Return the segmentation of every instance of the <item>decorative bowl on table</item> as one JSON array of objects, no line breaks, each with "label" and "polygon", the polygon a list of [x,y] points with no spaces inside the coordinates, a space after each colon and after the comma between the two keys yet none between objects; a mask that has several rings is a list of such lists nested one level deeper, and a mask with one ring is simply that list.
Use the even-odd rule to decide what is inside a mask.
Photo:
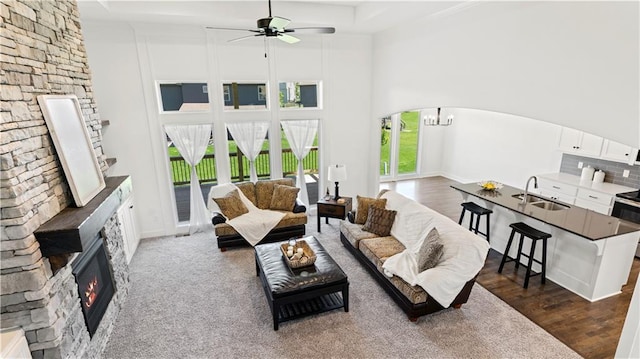
[{"label": "decorative bowl on table", "polygon": [[[288,241],[280,245],[285,261],[290,268],[299,268],[309,266],[314,264],[316,260],[316,256],[314,252],[310,247],[306,241],[302,240],[297,240],[293,246],[293,254],[291,257],[287,252],[290,245]],[[299,252],[298,249],[302,249],[299,255],[297,253]]]},{"label": "decorative bowl on table", "polygon": [[494,181],[482,181],[477,184],[485,191],[496,191],[502,188],[504,184]]}]

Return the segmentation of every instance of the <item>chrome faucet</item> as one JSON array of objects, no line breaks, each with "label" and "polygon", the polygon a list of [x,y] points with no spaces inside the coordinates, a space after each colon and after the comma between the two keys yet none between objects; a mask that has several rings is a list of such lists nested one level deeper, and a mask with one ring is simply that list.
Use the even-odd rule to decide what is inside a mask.
[{"label": "chrome faucet", "polygon": [[537,177],[536,176],[532,176],[527,180],[526,184],[525,189],[521,203],[524,204],[528,203],[527,202],[528,192],[529,185],[531,180],[533,179],[534,181],[534,188],[537,189],[538,187],[537,181]]}]

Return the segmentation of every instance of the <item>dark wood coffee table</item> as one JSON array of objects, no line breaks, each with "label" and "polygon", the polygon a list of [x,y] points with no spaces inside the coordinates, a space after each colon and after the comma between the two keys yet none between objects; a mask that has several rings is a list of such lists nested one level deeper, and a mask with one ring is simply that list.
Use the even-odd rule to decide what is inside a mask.
[{"label": "dark wood coffee table", "polygon": [[256,271],[261,280],[272,314],[274,326],[274,330],[278,330],[279,323],[343,307],[345,312],[349,311],[348,290],[349,284],[347,276],[315,237],[303,237],[315,253],[317,258],[314,265],[296,269],[290,268],[285,261],[280,246],[282,242],[256,245],[255,249]]}]

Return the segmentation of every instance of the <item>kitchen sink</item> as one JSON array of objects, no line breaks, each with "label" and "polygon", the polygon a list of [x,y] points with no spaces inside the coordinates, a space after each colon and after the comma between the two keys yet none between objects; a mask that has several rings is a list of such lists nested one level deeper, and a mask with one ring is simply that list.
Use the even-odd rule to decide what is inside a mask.
[{"label": "kitchen sink", "polygon": [[537,201],[539,202],[535,202],[531,203],[531,205],[547,210],[554,211],[561,210],[569,208],[569,206],[566,206],[555,202],[543,201]]},{"label": "kitchen sink", "polygon": [[[546,201],[546,199],[533,195],[529,194],[528,193],[526,202],[529,203],[531,203],[541,201]],[[521,200],[523,199],[524,193],[520,193],[518,194],[511,196],[513,197]]]},{"label": "kitchen sink", "polygon": [[[545,210],[554,211],[566,209],[571,207],[555,202],[551,201],[545,198],[529,194],[527,194],[527,199],[526,203],[543,209]],[[523,199],[524,193],[520,193],[512,196],[514,198],[516,198],[521,201]]]}]

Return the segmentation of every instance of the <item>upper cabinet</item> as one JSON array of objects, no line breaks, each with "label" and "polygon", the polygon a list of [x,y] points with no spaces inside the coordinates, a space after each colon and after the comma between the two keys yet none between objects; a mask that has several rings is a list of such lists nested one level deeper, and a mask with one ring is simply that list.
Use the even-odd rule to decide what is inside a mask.
[{"label": "upper cabinet", "polygon": [[612,141],[575,129],[563,127],[561,133],[559,144],[559,149],[564,152],[584,156],[604,159],[611,161],[622,162],[633,165],[638,153],[638,149]]},{"label": "upper cabinet", "polygon": [[564,127],[562,130],[559,146],[560,150],[570,153],[587,156],[593,156],[600,157],[604,138],[581,131]]},{"label": "upper cabinet", "polygon": [[602,158],[617,161],[625,162],[631,164],[635,161],[636,155],[636,151],[630,146],[625,145],[609,140],[605,140],[601,155]]}]

